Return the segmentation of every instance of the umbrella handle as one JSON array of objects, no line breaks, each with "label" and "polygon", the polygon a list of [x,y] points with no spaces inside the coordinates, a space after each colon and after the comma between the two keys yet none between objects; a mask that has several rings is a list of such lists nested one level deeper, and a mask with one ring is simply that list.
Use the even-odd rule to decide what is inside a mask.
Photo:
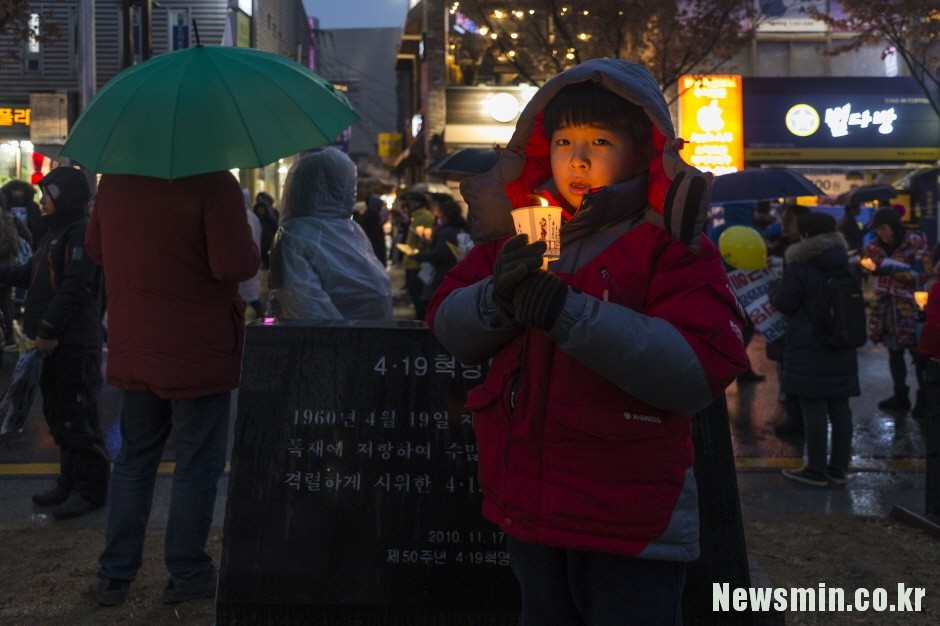
[{"label": "umbrella handle", "polygon": [[193,19],[192,22],[194,34],[196,41],[196,45],[197,47],[201,47],[201,45],[198,28],[197,23],[195,19]]}]

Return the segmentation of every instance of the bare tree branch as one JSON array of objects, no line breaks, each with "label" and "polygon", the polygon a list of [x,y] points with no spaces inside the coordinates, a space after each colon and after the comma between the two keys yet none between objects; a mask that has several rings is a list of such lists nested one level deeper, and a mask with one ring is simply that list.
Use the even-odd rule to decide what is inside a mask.
[{"label": "bare tree branch", "polygon": [[42,44],[47,44],[61,39],[66,36],[66,30],[62,25],[55,23],[54,15],[51,8],[38,13],[40,17],[40,27],[38,31],[31,25],[31,18],[35,11],[28,0],[0,0],[0,37],[9,41],[10,45],[0,52],[0,67],[7,62],[14,62],[20,59],[23,45],[32,39]]},{"label": "bare tree branch", "polygon": [[856,50],[866,45],[890,43],[924,93],[939,118],[940,114],[940,12],[936,0],[840,0],[847,17],[840,20],[815,11],[810,12],[811,16],[824,22],[833,30],[854,33],[848,43],[835,46],[825,53],[835,55]]},{"label": "bare tree branch", "polygon": [[521,0],[512,3],[498,0],[461,0],[457,9],[485,28],[487,37],[495,35],[501,57],[520,73],[517,80],[540,84],[563,69],[593,57],[612,57],[629,59],[646,65],[665,90],[675,83],[681,75],[703,67],[716,69],[731,58],[749,42],[752,32],[747,25],[754,23],[753,5],[745,0],[571,0]]}]

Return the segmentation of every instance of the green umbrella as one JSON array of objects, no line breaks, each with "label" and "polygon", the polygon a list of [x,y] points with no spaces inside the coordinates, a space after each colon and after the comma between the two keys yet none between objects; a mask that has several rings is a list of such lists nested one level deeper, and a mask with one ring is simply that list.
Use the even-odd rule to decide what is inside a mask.
[{"label": "green umbrella", "polygon": [[78,119],[60,153],[94,172],[137,174],[169,179],[239,167],[261,167],[285,156],[329,144],[358,117],[343,94],[335,90],[331,83],[294,61],[277,55],[247,48],[198,46],[164,54],[120,72],[102,88]]}]

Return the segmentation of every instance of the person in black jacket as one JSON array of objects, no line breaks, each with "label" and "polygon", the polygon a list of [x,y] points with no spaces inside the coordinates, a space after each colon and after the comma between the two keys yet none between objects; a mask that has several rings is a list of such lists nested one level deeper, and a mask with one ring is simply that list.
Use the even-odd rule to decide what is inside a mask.
[{"label": "person in black jacket", "polygon": [[[19,233],[17,227],[17,220],[9,210],[7,199],[5,193],[0,190],[0,266],[9,266],[15,264],[18,245]],[[15,346],[13,323],[12,288],[4,285],[0,290],[0,325],[2,325],[2,341],[4,348],[8,346]]]},{"label": "person in black jacket", "polygon": [[851,254],[857,254],[861,251],[863,243],[864,233],[856,220],[861,210],[860,206],[856,204],[850,204],[845,206],[843,217],[838,220],[837,225],[837,231],[841,233],[845,238]]},{"label": "person in black jacket", "polygon": [[445,275],[457,262],[456,250],[458,246],[457,234],[467,231],[467,226],[462,214],[462,209],[456,201],[449,199],[435,205],[432,211],[437,219],[431,238],[428,249],[411,257],[420,263],[430,263],[433,267],[433,273],[429,281],[424,284],[421,297],[424,307],[443,280]]},{"label": "person in black jacket", "polygon": [[[823,213],[808,213],[798,219],[797,228],[802,240],[786,249],[786,264],[780,284],[770,290],[770,301],[787,319],[783,367],[780,383],[781,390],[788,395],[798,396],[804,423],[807,461],[804,467],[798,470],[783,469],[784,476],[792,480],[816,486],[845,483],[850,458],[853,426],[849,398],[860,395],[856,348],[832,348],[818,340],[813,329],[814,312],[818,310],[825,274],[837,271],[850,271],[845,239],[836,229],[835,218]],[[828,423],[832,425],[831,455],[826,463]]]},{"label": "person in black jacket", "polygon": [[388,253],[384,230],[384,224],[387,218],[385,203],[378,195],[369,195],[364,202],[364,209],[355,211],[352,218],[357,222],[366,234],[376,256],[383,267],[387,265]]},{"label": "person in black jacket", "polygon": [[279,216],[273,205],[273,200],[269,203],[268,201],[271,197],[267,194],[262,192],[257,195],[255,203],[251,209],[259,219],[261,226],[261,241],[260,245],[261,261],[261,269],[265,270],[269,269],[269,252],[279,226]]},{"label": "person in black jacket", "polygon": [[100,386],[100,339],[99,310],[100,270],[84,251],[84,239],[87,222],[86,207],[91,195],[86,177],[74,168],[60,167],[53,170],[39,182],[44,225],[47,229],[28,264],[0,269],[0,283],[28,288],[23,320],[24,334],[33,341],[43,363],[40,384],[43,400],[43,412],[51,434],[60,448],[60,474],[51,490],[33,495],[33,502],[40,506],[53,506],[52,517],[62,519],[83,515],[105,504],[111,462],[104,446],[98,418],[97,397]]},{"label": "person in black jacket", "polygon": [[6,196],[11,210],[16,218],[24,225],[29,232],[28,242],[34,246],[46,232],[47,227],[42,219],[42,213],[38,204],[34,199],[36,192],[35,188],[26,181],[18,180],[11,180],[4,184],[0,189]]}]

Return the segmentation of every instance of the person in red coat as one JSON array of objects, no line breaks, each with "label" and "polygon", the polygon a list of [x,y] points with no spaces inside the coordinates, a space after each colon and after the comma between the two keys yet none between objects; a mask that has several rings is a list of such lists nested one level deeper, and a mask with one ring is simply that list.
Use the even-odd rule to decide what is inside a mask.
[{"label": "person in red coat", "polygon": [[165,562],[170,575],[163,597],[169,603],[214,596],[217,574],[205,547],[211,525],[218,480],[225,466],[231,391],[238,386],[243,338],[245,305],[238,291],[238,283],[255,275],[261,258],[248,224],[242,192],[236,179],[228,172],[214,172],[171,181],[138,175],[107,174],[102,177],[85,240],[88,253],[104,270],[108,312],[108,348],[107,381],[123,390],[120,450],[115,461],[109,497],[107,533],[97,580],[90,593],[103,606],[121,604],[142,562],[143,542],[152,500],[155,477],[166,439],[173,432],[176,463],[165,540]]},{"label": "person in red coat", "polygon": [[935,281],[930,290],[925,312],[925,318],[919,337],[916,351],[922,358],[922,371],[920,384],[924,387],[922,419],[921,427],[925,435],[927,464],[926,471],[925,514],[936,517],[940,514],[940,281]]},{"label": "person in red coat", "polygon": [[[484,516],[506,532],[511,566],[522,590],[522,625],[680,623],[686,564],[699,555],[698,496],[694,477],[691,415],[708,407],[748,365],[743,341],[744,311],[734,297],[717,248],[701,232],[709,178],[680,160],[666,102],[655,80],[643,66],[623,60],[592,59],[547,81],[525,108],[508,145],[491,171],[462,181],[461,191],[468,204],[476,246],[445,277],[429,304],[427,322],[442,345],[463,363],[491,362],[485,381],[467,394],[479,453],[478,469]],[[509,210],[532,204],[529,194],[543,195],[569,214],[560,231],[560,257],[542,270],[546,242],[527,243],[525,235],[514,236]]]}]

